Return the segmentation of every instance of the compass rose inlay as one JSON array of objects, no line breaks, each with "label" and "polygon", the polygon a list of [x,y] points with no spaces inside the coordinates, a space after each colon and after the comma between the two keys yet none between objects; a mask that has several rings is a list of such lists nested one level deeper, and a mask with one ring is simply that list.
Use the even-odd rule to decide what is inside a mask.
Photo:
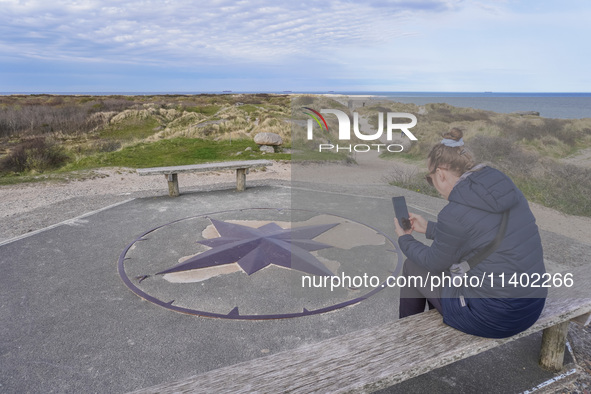
[{"label": "compass rose inlay", "polygon": [[314,275],[333,276],[334,274],[309,252],[332,247],[333,246],[314,241],[314,238],[338,225],[338,223],[322,225],[308,226],[291,229],[284,229],[275,223],[269,223],[257,228],[250,227],[221,221],[209,218],[211,222],[219,233],[220,237],[197,242],[210,247],[211,249],[171,268],[157,273],[164,274],[222,265],[236,263],[249,275],[254,273],[272,264]]},{"label": "compass rose inlay", "polygon": [[[255,320],[291,318],[319,314],[358,304],[387,287],[387,278],[400,272],[403,257],[396,242],[374,227],[342,216],[303,209],[249,208],[216,212],[179,219],[144,232],[126,247],[119,257],[118,270],[125,285],[137,295],[144,299],[173,311],[206,317]],[[349,285],[333,288],[316,284],[348,277],[360,277],[367,275],[376,281],[372,288]],[[304,279],[310,277],[317,278],[312,285],[305,285]],[[202,245],[196,255],[195,243]]]}]

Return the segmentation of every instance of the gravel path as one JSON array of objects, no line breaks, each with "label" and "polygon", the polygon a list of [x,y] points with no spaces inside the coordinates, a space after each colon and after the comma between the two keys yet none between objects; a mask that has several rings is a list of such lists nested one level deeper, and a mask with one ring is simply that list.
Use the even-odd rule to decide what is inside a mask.
[{"label": "gravel path", "polygon": [[[92,178],[80,181],[76,180],[65,183],[56,183],[50,182],[0,187],[0,242],[52,225],[107,206],[133,198],[166,195],[168,191],[167,183],[163,176],[138,176],[134,169],[99,169]],[[231,171],[181,174],[179,178],[179,186],[181,190],[209,190],[215,188],[235,187],[235,172]],[[266,171],[262,170],[251,170],[247,178],[247,186],[263,180],[290,180],[290,164],[274,162],[273,166],[267,167]]]}]

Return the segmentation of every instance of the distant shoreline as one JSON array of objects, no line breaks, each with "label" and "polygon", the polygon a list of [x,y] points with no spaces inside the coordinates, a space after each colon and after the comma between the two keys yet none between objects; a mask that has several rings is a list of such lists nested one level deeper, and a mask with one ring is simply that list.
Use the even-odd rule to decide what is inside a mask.
[{"label": "distant shoreline", "polygon": [[368,99],[373,100],[391,100],[403,103],[410,103],[421,106],[433,103],[443,103],[458,107],[471,108],[502,113],[527,112],[538,112],[541,117],[567,119],[576,119],[591,118],[591,93],[521,92],[506,93],[500,92],[374,92],[369,91],[345,92],[330,91],[318,92],[230,92],[216,91],[214,92],[153,92],[127,92],[49,93],[0,93],[0,96],[76,96],[80,97],[123,96],[131,97],[136,96],[170,96],[225,95],[238,96],[243,95],[294,96],[305,94],[334,98]]},{"label": "distant shoreline", "polygon": [[178,92],[176,91],[166,92],[72,92],[0,92],[2,96],[13,95],[53,95],[106,96],[114,95],[135,96],[168,95],[189,95],[212,94],[217,95],[228,94],[232,95],[247,94],[299,95],[301,94],[343,96],[362,96],[391,97],[591,97],[591,92],[496,92],[492,91],[476,92],[427,91],[210,91]]}]

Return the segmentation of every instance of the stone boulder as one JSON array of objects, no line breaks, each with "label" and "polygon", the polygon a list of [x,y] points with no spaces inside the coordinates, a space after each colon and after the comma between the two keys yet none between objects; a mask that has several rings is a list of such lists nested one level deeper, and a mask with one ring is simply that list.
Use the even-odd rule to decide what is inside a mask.
[{"label": "stone boulder", "polygon": [[259,145],[274,146],[278,146],[282,144],[283,142],[281,136],[275,133],[267,132],[263,132],[255,135],[254,140],[255,143]]},{"label": "stone boulder", "polygon": [[260,151],[268,153],[274,153],[275,151],[273,146],[267,145],[261,145],[260,147]]}]

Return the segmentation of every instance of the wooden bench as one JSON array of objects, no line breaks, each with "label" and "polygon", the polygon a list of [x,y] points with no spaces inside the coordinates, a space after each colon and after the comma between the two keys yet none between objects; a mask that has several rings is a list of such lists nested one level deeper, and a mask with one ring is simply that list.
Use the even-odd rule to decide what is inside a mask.
[{"label": "wooden bench", "polygon": [[259,392],[263,393],[358,392],[369,392],[380,390],[454,362],[477,354],[544,329],[540,362],[546,369],[561,370],[563,362],[567,329],[571,319],[583,324],[590,324],[591,298],[589,286],[589,268],[583,267],[573,270],[574,284],[572,288],[552,288],[540,319],[526,331],[510,338],[500,339],[489,339],[468,335],[443,324],[441,316],[435,310],[307,345],[301,347],[214,370],[175,382],[167,383],[137,391],[137,393],[207,393],[223,392],[242,393]]},{"label": "wooden bench", "polygon": [[236,175],[237,191],[244,191],[246,183],[246,175],[249,168],[272,166],[272,162],[267,160],[248,160],[246,161],[235,161],[178,166],[148,168],[138,169],[137,173],[142,176],[149,175],[165,175],[168,181],[169,193],[170,197],[176,197],[180,195],[179,191],[178,178],[178,173],[199,172],[204,172],[224,170],[236,170]]}]

